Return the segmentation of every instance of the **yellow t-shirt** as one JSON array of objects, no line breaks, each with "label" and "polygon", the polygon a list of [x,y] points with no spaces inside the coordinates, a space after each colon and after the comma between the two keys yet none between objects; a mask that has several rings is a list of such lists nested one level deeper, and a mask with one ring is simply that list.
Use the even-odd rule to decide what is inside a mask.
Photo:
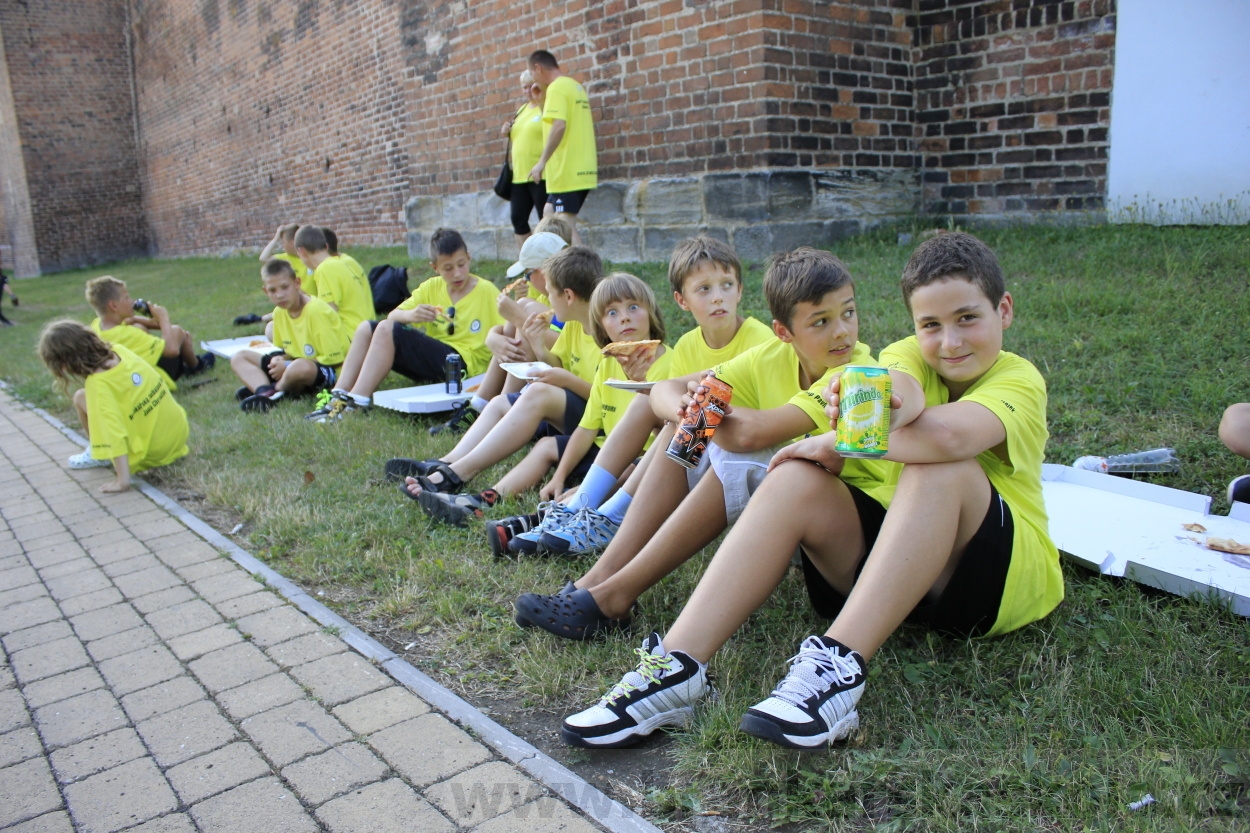
[{"label": "yellow t-shirt", "polygon": [[290,255],[284,252],[280,252],[271,258],[282,260],[290,264],[296,276],[301,279],[301,289],[309,295],[316,296],[317,286],[313,270],[307,268],[297,255]]},{"label": "yellow t-shirt", "polygon": [[775,333],[765,324],[752,317],[746,317],[731,341],[721,349],[713,349],[708,346],[702,335],[701,327],[697,327],[681,337],[673,349],[673,356],[670,366],[670,377],[676,378],[714,368],[756,346],[776,339]]},{"label": "yellow t-shirt", "polygon": [[[792,345],[774,338],[714,367],[715,375],[733,387],[731,406],[760,410],[769,410],[793,402],[808,411],[800,402],[800,371],[799,358]],[[860,363],[865,360],[871,360],[870,347],[857,341],[848,363]],[[829,426],[822,414],[826,430]]]},{"label": "yellow t-shirt", "polygon": [[528,286],[526,297],[536,301],[544,306],[550,307],[550,303],[548,295],[540,292],[531,283]]},{"label": "yellow t-shirt", "polygon": [[128,325],[118,325],[106,330],[101,329],[101,321],[97,316],[89,325],[91,329],[111,344],[122,344],[154,368],[171,391],[177,390],[176,384],[157,363],[161,359],[165,344],[163,338],[154,335],[145,328]]},{"label": "yellow t-shirt", "polygon": [[369,287],[367,276],[361,264],[351,256],[345,253],[340,252],[336,257],[342,260],[351,270],[353,274],[357,276],[357,279],[363,282],[366,287]]},{"label": "yellow t-shirt", "polygon": [[540,159],[544,145],[543,109],[528,102],[517,114],[513,122],[510,133],[511,145],[511,163],[513,170],[513,183],[523,183],[528,182],[529,173]]},{"label": "yellow t-shirt", "polygon": [[[604,355],[599,363],[592,385],[591,394],[578,427],[602,433],[596,438],[596,444],[602,446],[605,439],[619,422],[637,393],[612,387],[606,384],[607,379],[627,380],[628,376],[615,358]],[[669,378],[674,350],[668,348],[653,362],[646,375],[647,381],[659,381]],[[649,437],[643,449],[648,448],[654,438]]]},{"label": "yellow t-shirt", "polygon": [[109,460],[126,455],[132,474],[171,463],[188,453],[187,442],[189,427],[185,412],[153,367],[123,345],[114,343],[112,348],[120,360],[116,367],[87,375],[85,387],[92,456],[100,460]]},{"label": "yellow t-shirt", "polygon": [[562,367],[587,382],[593,385],[597,370],[602,360],[601,349],[592,336],[584,330],[580,322],[572,320],[566,322],[550,352],[554,354],[560,359]]},{"label": "yellow t-shirt", "polygon": [[436,275],[421,283],[406,301],[399,305],[398,310],[411,310],[422,304],[437,306],[445,311],[454,306],[456,311],[454,318],[455,329],[452,335],[446,334],[451,321],[444,319],[418,324],[408,325],[444,343],[459,353],[463,359],[469,376],[474,376],[485,372],[490,362],[491,353],[484,340],[491,327],[505,322],[498,312],[496,300],[500,290],[492,283],[476,276],[471,276],[475,283],[466,295],[453,304],[444,279]]},{"label": "yellow t-shirt", "polygon": [[[979,403],[996,415],[1005,427],[1008,460],[1001,459],[990,449],[975,458],[1011,511],[1015,527],[1011,560],[997,618],[987,636],[1001,635],[1040,619],[1053,610],[1063,599],[1064,587],[1057,549],[1050,538],[1041,482],[1041,469],[1048,432],[1046,424],[1047,392],[1044,378],[1028,360],[1003,350],[994,365],[957,400]],[[935,371],[924,362],[916,337],[912,336],[887,347],[880,356],[882,366],[903,371],[917,379],[924,391],[926,407],[950,403],[950,392]]]},{"label": "yellow t-shirt", "polygon": [[336,306],[344,327],[349,335],[353,334],[361,322],[374,319],[375,315],[371,290],[362,270],[359,275],[343,257],[327,257],[315,270],[314,278],[317,289],[316,297]]},{"label": "yellow t-shirt", "polygon": [[597,155],[593,119],[587,95],[581,84],[567,76],[561,76],[547,87],[543,115],[543,141],[545,145],[553,120],[564,120],[565,130],[560,144],[549,159],[544,172],[547,194],[564,193],[595,188],[597,184]]},{"label": "yellow t-shirt", "polygon": [[338,366],[343,362],[350,346],[350,337],[343,326],[341,316],[325,302],[318,298],[310,297],[298,317],[293,318],[287,310],[278,307],[273,310],[273,336],[275,345],[282,348],[290,359],[306,358],[315,360],[319,365]]}]

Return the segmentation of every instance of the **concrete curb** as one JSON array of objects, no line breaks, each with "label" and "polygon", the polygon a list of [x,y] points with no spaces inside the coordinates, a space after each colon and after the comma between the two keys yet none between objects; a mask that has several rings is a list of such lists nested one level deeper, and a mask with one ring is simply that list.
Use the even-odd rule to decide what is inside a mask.
[{"label": "concrete curb", "polygon": [[[167,495],[141,478],[131,479],[134,486],[219,551],[223,552],[248,572],[261,578],[269,586],[321,625],[335,628],[339,635],[351,648],[372,661],[398,682],[408,688],[459,726],[470,731],[499,754],[612,833],[662,833],[659,829],[535,747],[514,734],[325,606],[296,584],[271,568],[200,519]],[[33,406],[18,398],[7,383],[0,381],[0,387],[71,440],[86,448],[89,444],[87,439],[44,410]]]}]

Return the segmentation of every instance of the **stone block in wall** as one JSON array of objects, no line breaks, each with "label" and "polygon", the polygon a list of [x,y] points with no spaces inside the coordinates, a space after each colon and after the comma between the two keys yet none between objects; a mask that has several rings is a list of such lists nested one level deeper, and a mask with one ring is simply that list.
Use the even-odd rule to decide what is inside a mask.
[{"label": "stone block in wall", "polygon": [[824,218],[854,218],[863,220],[872,226],[871,217],[894,218],[914,215],[919,208],[920,186],[918,176],[910,171],[855,170],[820,171],[814,175],[815,195],[815,213]]},{"label": "stone block in wall", "polygon": [[515,261],[519,255],[519,248],[516,243],[516,238],[509,222],[506,228],[499,228],[495,230],[496,238],[496,248],[498,258],[502,260]]},{"label": "stone block in wall", "polygon": [[477,194],[477,219],[479,228],[485,228],[503,226],[511,228],[511,206],[509,201],[502,200],[492,191],[482,191]]},{"label": "stone block in wall", "polygon": [[579,214],[579,221],[594,226],[619,225],[626,222],[625,203],[629,185],[621,182],[603,182],[589,194]]},{"label": "stone block in wall", "polygon": [[405,203],[404,221],[406,229],[427,228],[435,229],[443,224],[443,218],[442,196],[414,196]]},{"label": "stone block in wall", "polygon": [[858,220],[830,220],[786,223],[763,223],[740,227],[734,230],[732,242],[741,260],[745,263],[762,263],[775,253],[790,251],[800,246],[810,246],[818,248],[830,248],[839,241],[862,231],[863,227]]},{"label": "stone block in wall", "polygon": [[428,262],[429,240],[433,230],[415,229],[410,228],[406,236],[408,258],[416,263],[423,263]]},{"label": "stone block in wall", "polygon": [[726,229],[718,227],[686,226],[667,226],[661,227],[647,226],[643,234],[642,260],[667,262],[673,249],[681,240],[702,234],[728,242],[729,234]]},{"label": "stone block in wall", "polygon": [[441,226],[459,231],[463,235],[468,230],[476,230],[480,228],[480,223],[478,215],[478,197],[477,193],[448,195],[443,198],[443,216]]},{"label": "stone block in wall", "polygon": [[700,180],[694,177],[652,179],[644,182],[638,192],[637,211],[639,221],[648,227],[652,225],[664,226],[701,223],[703,219],[703,190]]},{"label": "stone block in wall", "polygon": [[640,228],[634,226],[590,226],[581,230],[584,242],[593,249],[605,260],[617,262],[637,262],[642,259],[641,238]]},{"label": "stone block in wall", "polygon": [[462,228],[458,230],[465,241],[471,256],[478,259],[496,259],[500,257],[495,229],[480,229],[466,230]]},{"label": "stone block in wall", "polygon": [[814,198],[813,175],[808,171],[774,171],[769,173],[767,183],[768,206],[771,219],[800,218],[811,216]]},{"label": "stone block in wall", "polygon": [[735,222],[761,222],[769,219],[768,174],[761,172],[741,174],[710,174],[703,177],[703,195],[707,219]]}]

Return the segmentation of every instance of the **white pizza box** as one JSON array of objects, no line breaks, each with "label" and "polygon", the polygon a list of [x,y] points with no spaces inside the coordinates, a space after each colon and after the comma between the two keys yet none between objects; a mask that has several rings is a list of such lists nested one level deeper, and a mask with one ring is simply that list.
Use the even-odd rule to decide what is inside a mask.
[{"label": "white pizza box", "polygon": [[[201,347],[205,350],[212,353],[221,358],[229,360],[237,353],[243,350],[252,350],[263,353],[278,349],[265,340],[265,336],[262,334],[250,335],[227,339],[223,339],[201,342]],[[250,342],[259,340],[265,342],[266,347],[260,350],[250,347]]]},{"label": "white pizza box", "polygon": [[452,410],[456,404],[471,398],[473,391],[484,380],[484,374],[464,379],[461,393],[448,393],[444,382],[397,389],[379,391],[374,394],[373,401],[375,406],[405,413],[436,413]]},{"label": "white pizza box", "polygon": [[[1200,595],[1228,605],[1238,615],[1250,617],[1250,558],[1208,549],[1202,543],[1208,535],[1250,544],[1250,506],[1235,502],[1228,516],[1210,515],[1211,498],[1165,486],[1057,465],[1043,465],[1043,490],[1051,537],[1058,549],[1072,560],[1106,575],[1119,576],[1182,596]],[[1184,524],[1199,524],[1207,530],[1203,533],[1185,530]]]}]

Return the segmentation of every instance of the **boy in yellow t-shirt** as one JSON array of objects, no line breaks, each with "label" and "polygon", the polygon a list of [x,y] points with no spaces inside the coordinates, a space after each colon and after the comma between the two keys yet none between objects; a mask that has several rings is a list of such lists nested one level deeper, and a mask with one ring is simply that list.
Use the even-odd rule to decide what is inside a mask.
[{"label": "boy in yellow t-shirt", "polygon": [[[610,699],[565,720],[562,736],[570,743],[593,746],[625,745],[663,725],[684,724],[707,689],[706,663],[780,583],[796,545],[802,548],[809,595],[818,613],[834,621],[824,635],[805,638],[786,678],[742,718],[741,730],[790,748],[816,748],[845,737],[859,726],[856,706],[865,685],[868,660],[906,619],[963,637],[1002,634],[1046,616],[1064,597],[1057,551],[1049,538],[1040,482],[1046,437],[1046,385],[1029,361],[1002,350],[1003,333],[1013,321],[1013,303],[994,252],[970,234],[948,232],[920,244],[903,271],[902,288],[917,334],[883,350],[880,363],[889,368],[895,391],[888,458],[903,463],[889,509],[874,536],[867,524],[849,527],[836,510],[850,499],[832,476],[851,462],[836,454],[827,435],[784,448],[773,461],[773,470],[735,529],[720,548],[681,615],[663,639],[653,633],[644,646],[648,683],[622,697]],[[829,418],[837,418],[839,379],[827,389]],[[627,714],[649,714],[640,724]]]},{"label": "boy in yellow t-shirt", "polygon": [[90,323],[90,328],[108,342],[123,344],[142,359],[155,367],[171,391],[176,389],[175,381],[184,375],[194,375],[212,368],[216,358],[211,352],[197,356],[194,351],[194,342],[189,332],[171,323],[168,310],[154,303],[147,302],[148,315],[138,315],[125,282],[111,276],[102,276],[88,281],[86,285],[86,299],[99,316]]},{"label": "boy in yellow t-shirt", "polygon": [[458,355],[468,376],[483,374],[491,356],[484,339],[488,330],[501,320],[496,309],[497,287],[470,272],[471,258],[462,236],[456,230],[439,228],[430,239],[430,262],[438,274],[422,282],[406,300],[381,321],[365,321],[356,328],[338,383],[331,392],[330,398],[306,417],[317,422],[332,422],[372,406],[372,396],[392,369],[420,384],[445,380],[447,356]]},{"label": "boy in yellow t-shirt", "polygon": [[357,263],[355,269],[341,257],[332,257],[325,231],[319,227],[306,225],[300,227],[295,236],[296,252],[304,266],[313,271],[313,283],[316,289],[315,296],[329,304],[340,316],[347,333],[353,334],[362,322],[374,320],[375,315],[371,289],[362,270]]},{"label": "boy in yellow t-shirt", "polygon": [[300,280],[287,261],[273,258],[262,267],[261,276],[265,292],[275,304],[272,321],[267,329],[268,339],[281,350],[263,355],[252,350],[241,350],[231,358],[231,367],[244,385],[235,392],[244,412],[265,412],[285,396],[325,390],[334,384],[338,368],[343,362],[348,346],[347,336],[338,313],[325,302],[302,291]]},{"label": "boy in yellow t-shirt", "polygon": [[[274,236],[260,253],[259,260],[263,266],[272,256],[287,261],[291,266],[296,275],[300,277],[303,291],[312,296],[317,294],[313,270],[304,266],[297,253],[294,241],[300,224],[294,223],[280,225]],[[263,318],[267,322],[272,317],[268,315]]]}]

